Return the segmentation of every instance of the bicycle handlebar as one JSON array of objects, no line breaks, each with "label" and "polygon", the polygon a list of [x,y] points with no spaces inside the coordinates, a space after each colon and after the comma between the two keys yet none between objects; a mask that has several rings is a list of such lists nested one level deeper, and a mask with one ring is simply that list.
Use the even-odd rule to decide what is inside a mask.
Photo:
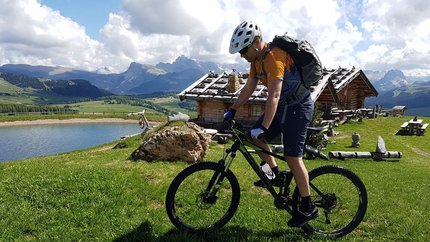
[{"label": "bicycle handlebar", "polygon": [[[246,139],[247,140],[252,141],[253,139],[251,135],[250,130],[244,127],[239,123],[238,123],[233,119],[231,119],[226,122],[227,126],[227,130],[225,132],[228,134],[236,135],[238,137],[242,139]],[[258,136],[257,139],[261,140],[265,138],[265,134],[263,133]]]},{"label": "bicycle handlebar", "polygon": [[227,124],[227,128],[225,131],[226,134],[232,134],[233,136],[237,136],[241,137],[244,134],[248,134],[249,132],[249,130],[246,130],[241,124],[237,123],[234,119],[231,119],[225,122],[226,126]]}]

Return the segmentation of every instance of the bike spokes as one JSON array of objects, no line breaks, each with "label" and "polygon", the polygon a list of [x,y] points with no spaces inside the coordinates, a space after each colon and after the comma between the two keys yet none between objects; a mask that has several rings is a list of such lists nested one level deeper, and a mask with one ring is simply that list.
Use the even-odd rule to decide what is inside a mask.
[{"label": "bike spokes", "polygon": [[337,174],[325,174],[324,176],[320,176],[311,181],[314,185],[320,189],[324,188],[323,195],[320,195],[313,192],[312,196],[315,198],[315,203],[319,208],[323,210],[323,215],[313,221],[309,222],[309,224],[319,231],[325,233],[332,233],[347,226],[353,221],[360,203],[358,192],[354,184],[344,177]]},{"label": "bike spokes", "polygon": [[[210,182],[214,175],[214,170],[203,170],[191,174],[183,180],[177,189],[174,199],[174,209],[176,217],[184,224],[194,229],[199,229],[210,228],[217,222],[222,219],[228,210],[232,201],[232,189],[228,181],[218,183],[218,178],[215,182]],[[212,187],[207,185],[211,183]]]},{"label": "bike spokes", "polygon": [[367,193],[363,184],[359,178],[354,173],[342,168],[330,166],[317,168],[316,171],[310,174],[310,178],[311,196],[314,203],[320,211],[321,215],[317,218],[308,222],[303,228],[308,231],[337,237],[347,234],[357,227],[363,218],[367,207]]}]

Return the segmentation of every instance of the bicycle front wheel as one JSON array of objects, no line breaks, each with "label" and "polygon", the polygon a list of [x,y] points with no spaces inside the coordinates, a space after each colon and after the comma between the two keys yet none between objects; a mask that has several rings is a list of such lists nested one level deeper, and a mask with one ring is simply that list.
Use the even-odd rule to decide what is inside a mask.
[{"label": "bicycle front wheel", "polygon": [[240,200],[240,190],[238,180],[231,171],[224,172],[224,167],[216,163],[210,162],[200,162],[192,165],[186,168],[175,177],[168,190],[166,197],[166,208],[169,218],[174,225],[179,229],[186,232],[200,232],[206,230],[219,228],[225,225],[232,217],[236,211]]},{"label": "bicycle front wheel", "polygon": [[[302,227],[307,232],[321,234],[334,237],[341,237],[353,231],[360,223],[363,219],[367,209],[368,202],[366,189],[363,183],[356,174],[344,168],[333,166],[323,166],[312,170],[309,174],[311,197],[313,201],[320,211],[320,217],[310,221]],[[300,193],[296,187],[294,194],[294,200],[300,201]]]}]

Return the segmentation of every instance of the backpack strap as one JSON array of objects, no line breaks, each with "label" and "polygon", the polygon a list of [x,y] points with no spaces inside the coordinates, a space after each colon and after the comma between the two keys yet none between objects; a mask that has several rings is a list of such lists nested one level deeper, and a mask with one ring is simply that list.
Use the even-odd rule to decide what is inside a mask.
[{"label": "backpack strap", "polygon": [[[303,81],[303,79],[299,70],[296,64],[294,62],[296,69],[292,71],[298,71],[300,76],[300,81],[296,88],[290,97],[287,98],[286,102],[287,104],[292,103],[294,103],[303,99],[308,93],[308,89],[304,86]],[[262,65],[262,73],[260,74],[255,73],[257,78],[266,77],[267,79],[267,72],[266,72],[264,64],[266,56],[267,56],[274,46],[272,46],[270,42],[263,56]],[[255,71],[257,71],[255,64],[255,62],[253,62],[253,66]],[[283,80],[283,82],[288,80]],[[287,54],[289,54],[288,51]],[[294,58],[293,61],[295,61]]]},{"label": "backpack strap", "polygon": [[271,50],[270,46],[270,44],[268,48],[266,48],[266,49],[263,56],[262,65],[262,73],[260,74],[257,73],[257,70],[255,65],[255,61],[253,62],[252,62],[254,69],[256,73],[256,77],[259,78],[263,78],[261,77],[267,78],[267,73],[264,66],[264,62],[266,57]]}]

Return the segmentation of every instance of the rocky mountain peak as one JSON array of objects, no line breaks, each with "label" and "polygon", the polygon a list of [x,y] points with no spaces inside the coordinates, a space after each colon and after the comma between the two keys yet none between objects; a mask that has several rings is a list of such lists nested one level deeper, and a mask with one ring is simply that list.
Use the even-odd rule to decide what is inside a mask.
[{"label": "rocky mountain peak", "polygon": [[400,70],[392,69],[394,70],[389,70],[384,76],[384,77],[375,83],[375,86],[377,90],[387,91],[388,90],[397,89],[401,87],[403,87],[410,84],[412,82],[411,81],[407,79],[402,71]]},{"label": "rocky mountain peak", "polygon": [[394,70],[390,70],[384,75],[383,79],[388,80],[406,80],[406,78],[404,74],[401,70],[393,69]]}]

